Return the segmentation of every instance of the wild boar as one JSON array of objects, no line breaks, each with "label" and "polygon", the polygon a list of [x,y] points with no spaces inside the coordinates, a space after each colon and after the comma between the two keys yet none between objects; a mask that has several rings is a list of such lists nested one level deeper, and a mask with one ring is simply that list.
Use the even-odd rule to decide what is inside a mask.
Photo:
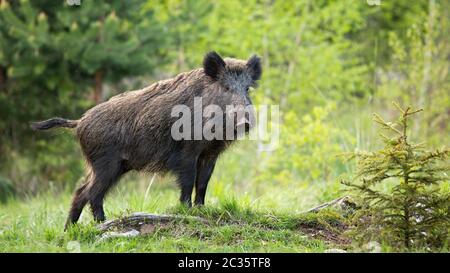
[{"label": "wild boar", "polygon": [[[77,222],[85,205],[89,202],[95,221],[105,221],[103,202],[105,195],[121,176],[131,170],[165,173],[169,172],[174,174],[181,189],[180,201],[191,207],[191,196],[195,185],[195,205],[204,205],[206,189],[218,157],[234,139],[225,138],[186,137],[181,139],[173,137],[173,126],[178,120],[173,111],[178,105],[195,111],[196,99],[200,98],[202,102],[201,110],[213,105],[223,110],[223,116],[215,112],[215,118],[221,120],[231,115],[234,122],[234,134],[242,125],[247,132],[252,126],[248,116],[238,119],[238,110],[226,111],[227,106],[247,107],[252,105],[248,88],[255,87],[262,74],[261,59],[255,55],[245,61],[231,58],[224,59],[215,52],[210,52],[204,57],[203,67],[180,74],[171,79],[160,81],[139,90],[124,92],[90,109],[78,120],[55,118],[33,123],[32,128],[36,130],[45,130],[58,127],[73,128],[87,163],[87,177],[85,183],[76,190],[65,227]],[[208,117],[203,116],[200,120],[201,126],[208,122]],[[190,124],[193,128],[199,124],[193,119]],[[213,128],[213,133],[226,128],[224,124],[222,128]]]}]

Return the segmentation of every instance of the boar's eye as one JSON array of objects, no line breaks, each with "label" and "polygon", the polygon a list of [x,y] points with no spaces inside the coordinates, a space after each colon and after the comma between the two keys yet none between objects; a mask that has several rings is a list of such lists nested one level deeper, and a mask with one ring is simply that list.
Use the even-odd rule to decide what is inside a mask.
[{"label": "boar's eye", "polygon": [[248,93],[249,91],[249,86],[248,88],[247,86],[245,91]]}]

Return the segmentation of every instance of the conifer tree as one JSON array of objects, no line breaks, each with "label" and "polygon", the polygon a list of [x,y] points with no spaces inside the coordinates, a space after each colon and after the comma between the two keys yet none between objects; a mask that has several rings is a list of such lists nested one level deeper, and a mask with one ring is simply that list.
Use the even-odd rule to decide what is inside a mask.
[{"label": "conifer tree", "polygon": [[[18,141],[24,141],[29,128],[28,124],[31,120],[44,118],[54,115],[76,118],[86,110],[88,106],[102,101],[102,86],[106,83],[115,84],[125,77],[151,74],[163,57],[164,31],[162,25],[157,23],[151,11],[141,12],[143,2],[138,0],[128,1],[80,1],[80,5],[71,5],[64,1],[38,1],[22,0],[20,1],[0,1],[0,90],[6,97],[0,95],[1,116],[0,131],[6,130],[5,135],[11,134],[22,137]],[[88,97],[93,98],[91,103],[86,101]]]},{"label": "conifer tree", "polygon": [[374,113],[374,121],[379,125],[390,134],[380,134],[384,142],[384,148],[375,152],[361,152],[355,153],[351,156],[358,159],[358,170],[354,181],[342,181],[354,190],[361,203],[361,209],[355,214],[356,238],[361,241],[377,240],[399,249],[437,249],[445,246],[449,239],[450,221],[450,196],[448,188],[450,167],[449,160],[450,149],[444,148],[432,151],[426,150],[423,143],[416,144],[411,141],[408,135],[409,121],[412,115],[418,114],[423,109],[413,110],[409,107],[405,109],[394,103],[400,114],[398,120],[391,122],[386,121],[380,116]]},{"label": "conifer tree", "polygon": [[[146,3],[140,0],[122,1],[79,1],[79,6],[75,2],[46,0],[37,1],[23,0],[18,1],[2,0],[0,5],[0,169],[9,177],[18,157],[24,156],[35,161],[24,167],[27,173],[31,167],[34,173],[45,174],[42,180],[62,181],[70,180],[73,184],[81,171],[81,162],[70,155],[77,151],[70,134],[62,133],[38,134],[31,132],[29,122],[56,116],[77,119],[89,108],[107,98],[102,90],[106,84],[113,85],[118,83],[126,77],[149,75],[165,60],[165,38],[163,25],[159,24],[155,19],[153,11],[143,11],[142,6]],[[46,153],[39,153],[43,148]],[[115,93],[124,90],[114,90]]]}]

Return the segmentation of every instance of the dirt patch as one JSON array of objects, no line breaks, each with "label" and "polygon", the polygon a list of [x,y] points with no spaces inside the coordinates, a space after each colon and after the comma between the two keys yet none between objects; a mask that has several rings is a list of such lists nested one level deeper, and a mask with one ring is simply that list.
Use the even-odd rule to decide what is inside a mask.
[{"label": "dirt patch", "polygon": [[141,235],[153,234],[157,230],[166,228],[169,224],[167,223],[155,223],[153,224],[145,224],[141,226],[140,227],[139,231]]},{"label": "dirt patch", "polygon": [[323,240],[329,243],[332,243],[341,246],[349,245],[351,242],[351,240],[343,235],[332,232],[326,229],[308,228],[300,228],[301,231],[306,234],[311,238]]},{"label": "dirt patch", "polygon": [[342,223],[341,223],[336,226],[330,227],[328,228],[322,225],[300,225],[299,230],[303,233],[314,239],[319,239],[331,244],[344,248],[351,244],[351,239],[345,236],[344,233],[348,228],[348,226]]},{"label": "dirt patch", "polygon": [[150,234],[154,233],[155,229],[156,231],[156,226],[153,224],[146,224],[142,225],[140,229],[140,233],[144,235],[145,234]]}]

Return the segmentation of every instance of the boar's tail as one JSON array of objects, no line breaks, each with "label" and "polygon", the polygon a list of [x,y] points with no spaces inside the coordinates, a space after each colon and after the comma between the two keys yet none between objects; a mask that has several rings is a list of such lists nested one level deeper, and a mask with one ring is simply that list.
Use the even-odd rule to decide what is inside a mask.
[{"label": "boar's tail", "polygon": [[34,130],[45,130],[57,127],[60,127],[73,128],[77,126],[78,122],[77,120],[71,120],[60,118],[54,118],[43,121],[35,122],[31,123],[31,128]]}]

